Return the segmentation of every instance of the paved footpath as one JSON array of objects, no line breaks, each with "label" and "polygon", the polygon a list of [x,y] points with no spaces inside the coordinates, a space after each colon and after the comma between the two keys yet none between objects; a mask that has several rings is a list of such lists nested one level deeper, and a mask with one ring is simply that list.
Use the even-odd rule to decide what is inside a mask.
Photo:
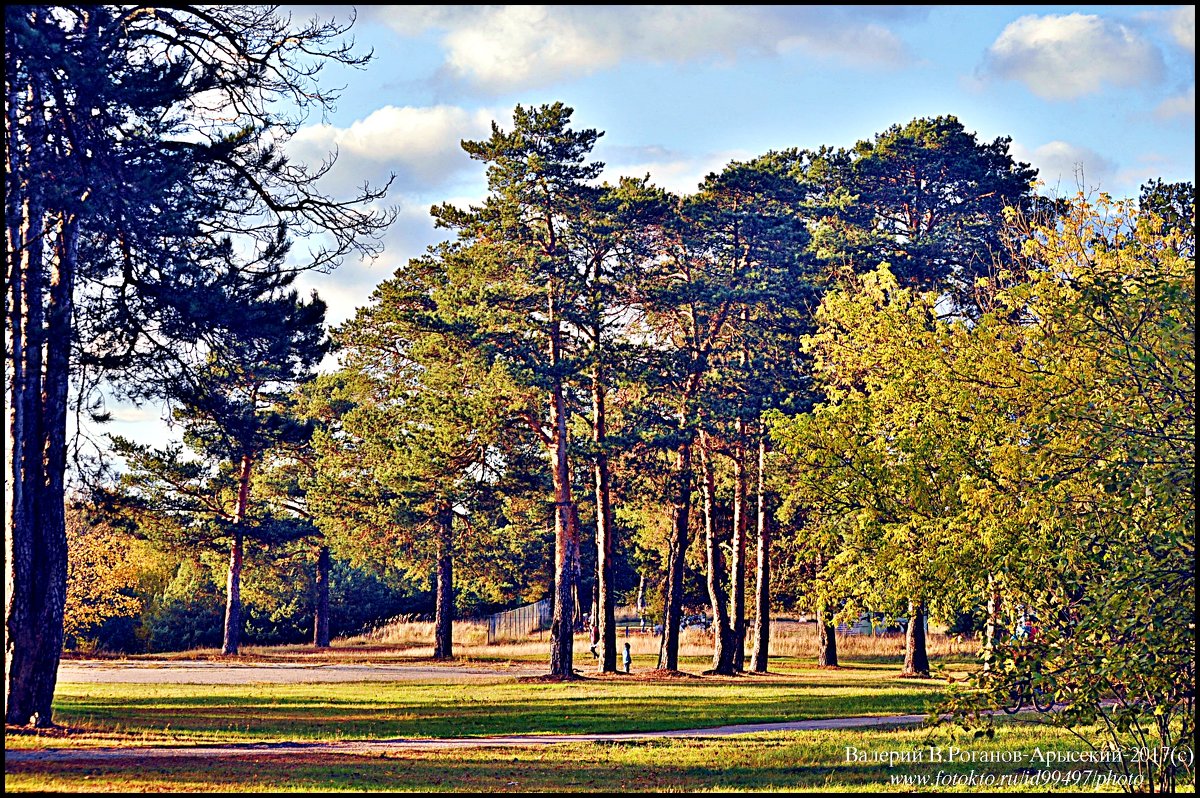
[{"label": "paved footpath", "polygon": [[512,735],[442,739],[415,738],[322,742],[251,743],[236,745],[149,746],[145,747],[15,750],[5,752],[5,762],[78,762],[181,757],[213,757],[283,755],[303,753],[376,755],[409,750],[436,750],[491,747],[532,747],[579,742],[619,742],[671,738],[716,738],[753,733],[915,725],[927,719],[923,714],[909,715],[869,716],[723,726],[715,728],[617,733]]}]

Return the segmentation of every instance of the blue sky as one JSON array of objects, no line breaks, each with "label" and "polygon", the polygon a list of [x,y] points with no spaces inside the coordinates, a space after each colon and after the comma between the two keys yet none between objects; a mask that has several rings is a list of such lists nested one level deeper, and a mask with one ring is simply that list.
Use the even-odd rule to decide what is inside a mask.
[{"label": "blue sky", "polygon": [[[310,119],[288,146],[292,158],[316,163],[336,148],[340,158],[321,188],[339,197],[397,174],[386,202],[401,212],[375,262],[348,261],[332,274],[304,277],[330,304],[329,321],[337,324],[367,302],[373,287],[446,233],[434,229],[427,212],[433,203],[478,201],[485,189],[482,165],[467,158],[459,141],[486,138],[493,120],[508,128],[513,107],[561,101],[575,110],[574,125],[605,131],[593,154],[607,165],[604,178],[647,174],[662,187],[685,193],[730,161],[786,147],[848,146],[916,118],[953,114],[983,141],[1010,136],[1015,157],[1038,168],[1049,192],[1068,195],[1080,190],[1133,197],[1146,179],[1195,182],[1195,6],[1094,5],[982,6],[373,6],[360,6],[352,36],[376,59],[362,70],[325,70],[323,84],[345,87],[332,115]],[[160,413],[156,408],[119,410],[111,431],[129,434]],[[347,18],[349,6],[282,6],[296,18]]]}]

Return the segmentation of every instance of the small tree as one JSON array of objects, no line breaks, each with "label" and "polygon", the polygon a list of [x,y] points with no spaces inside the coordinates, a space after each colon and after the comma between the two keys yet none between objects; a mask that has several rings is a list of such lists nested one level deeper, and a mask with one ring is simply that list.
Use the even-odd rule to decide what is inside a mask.
[{"label": "small tree", "polygon": [[336,331],[344,369],[318,386],[330,424],[317,440],[320,457],[309,485],[311,504],[327,534],[345,548],[348,529],[358,539],[352,548],[375,548],[376,558],[400,563],[419,570],[433,564],[435,593],[435,658],[453,657],[454,567],[464,548],[486,549],[482,540],[463,539],[463,524],[489,525],[497,509],[498,494],[521,463],[522,435],[512,436],[512,427],[529,407],[529,396],[515,387],[500,362],[489,363],[456,328],[452,309],[459,306],[456,284],[449,271],[454,258],[430,257],[414,260],[376,288],[370,303]]},{"label": "small tree", "polygon": [[[191,383],[180,387],[172,398],[178,403],[174,418],[184,427],[184,442],[210,466],[184,461],[179,445],[159,451],[118,439],[118,451],[129,460],[130,471],[124,481],[127,488],[140,494],[138,505],[144,512],[176,514],[182,509],[174,502],[182,499],[195,510],[197,502],[208,508],[207,518],[217,524],[213,530],[230,541],[223,654],[238,654],[242,621],[240,589],[245,537],[255,532],[255,520],[251,517],[253,477],[265,454],[274,446],[302,441],[312,432],[287,409],[289,391],[308,378],[329,347],[323,325],[325,306],[315,295],[309,302],[300,301],[294,291],[279,293],[293,278],[288,274],[260,289],[266,294],[250,295],[239,316],[242,326],[210,355],[207,365]],[[259,527],[261,532],[281,528],[277,525]]]}]

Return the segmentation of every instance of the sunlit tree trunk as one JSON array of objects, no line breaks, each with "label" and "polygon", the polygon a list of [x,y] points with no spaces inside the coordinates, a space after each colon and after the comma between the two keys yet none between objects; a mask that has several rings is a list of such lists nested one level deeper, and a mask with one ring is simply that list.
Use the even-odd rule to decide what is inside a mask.
[{"label": "sunlit tree trunk", "polygon": [[241,576],[244,556],[244,540],[243,527],[249,504],[253,463],[253,458],[249,453],[241,458],[237,502],[232,523],[233,531],[231,537],[229,563],[227,575],[227,589],[222,651],[223,655],[237,655],[239,650],[242,619],[242,607],[240,591]]},{"label": "sunlit tree trunk", "polygon": [[731,626],[734,638],[733,665],[735,672],[744,671],[746,626],[745,622],[746,600],[746,554],[749,523],[748,513],[749,509],[748,491],[749,470],[746,465],[745,422],[739,418],[737,425],[737,440],[734,449],[734,488],[732,561],[730,565],[730,600]]},{"label": "sunlit tree trunk", "polygon": [[724,586],[726,576],[724,560],[717,536],[715,478],[708,437],[701,432],[700,456],[701,460],[707,575],[707,585],[713,613],[714,654],[712,670],[717,674],[730,675],[736,672],[736,636],[729,610],[729,597],[726,593]]},{"label": "sunlit tree trunk", "polygon": [[454,608],[453,573],[452,563],[453,557],[453,532],[454,512],[453,507],[446,505],[439,509],[437,521],[438,525],[438,544],[436,574],[435,629],[434,659],[448,659],[453,657],[453,630]]},{"label": "sunlit tree trunk", "polygon": [[330,646],[330,597],[329,586],[331,563],[330,551],[327,545],[322,544],[318,546],[315,578],[314,615],[314,646],[318,648],[325,648]]},{"label": "sunlit tree trunk", "polygon": [[990,672],[992,668],[991,655],[998,641],[998,621],[1001,608],[1001,597],[992,574],[988,574],[987,583],[986,611],[987,615],[982,644],[982,653],[985,657],[983,666],[984,672]]},{"label": "sunlit tree trunk", "polygon": [[664,599],[663,629],[658,668],[670,670],[678,670],[679,632],[682,614],[684,562],[689,542],[690,511],[692,492],[692,444],[686,441],[679,446],[672,478],[672,526],[667,565],[667,581]]},{"label": "sunlit tree trunk", "polygon": [[613,536],[611,504],[611,478],[606,448],[607,444],[605,389],[601,367],[597,364],[594,369],[592,384],[593,402],[593,432],[596,455],[595,467],[597,571],[596,596],[600,649],[598,668],[601,672],[617,672],[614,572],[613,563]]},{"label": "sunlit tree trunk", "polygon": [[755,638],[751,667],[756,672],[765,673],[768,669],[770,630],[770,559],[771,533],[768,516],[764,474],[766,446],[766,433],[761,431],[758,442],[757,499],[757,548],[756,571]]},{"label": "sunlit tree trunk", "polygon": [[[551,391],[550,406],[552,477],[555,502],[555,599],[551,633],[551,674],[573,679],[573,650],[576,594],[575,589],[575,568],[579,543],[573,506],[568,450],[567,409],[562,382],[557,377]],[[552,288],[549,303],[550,332],[549,357],[551,370],[559,363],[561,358],[561,335]]]}]

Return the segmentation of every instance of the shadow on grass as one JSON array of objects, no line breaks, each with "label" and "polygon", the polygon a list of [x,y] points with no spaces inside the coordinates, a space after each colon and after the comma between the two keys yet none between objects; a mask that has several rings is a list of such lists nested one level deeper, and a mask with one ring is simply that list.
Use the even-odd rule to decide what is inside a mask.
[{"label": "shadow on grass", "polygon": [[288,739],[375,739],[397,737],[442,738],[508,734],[654,731],[864,715],[908,714],[927,711],[941,691],[927,685],[897,682],[866,685],[808,684],[800,686],[746,679],[736,685],[687,681],[653,686],[594,681],[539,685],[492,685],[485,690],[459,686],[447,689],[401,690],[382,686],[368,694],[339,695],[337,687],[308,685],[308,693],[273,691],[262,686],[235,690],[219,687],[184,695],[63,696],[56,704],[57,720],[96,731],[117,730],[128,735],[200,736],[214,741]]}]

